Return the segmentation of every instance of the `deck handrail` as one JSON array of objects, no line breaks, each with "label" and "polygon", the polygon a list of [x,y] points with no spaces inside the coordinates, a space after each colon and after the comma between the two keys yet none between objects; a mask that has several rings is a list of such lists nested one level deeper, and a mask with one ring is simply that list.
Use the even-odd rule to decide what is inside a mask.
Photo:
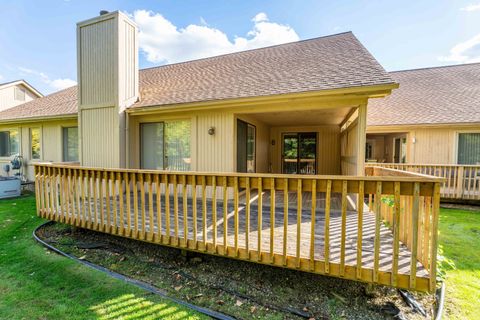
[{"label": "deck handrail", "polygon": [[379,167],[420,174],[438,177],[443,179],[440,192],[442,199],[461,200],[471,200],[476,201],[480,200],[480,165],[441,164],[421,164],[399,163],[366,163],[366,169],[373,167]]},{"label": "deck handrail", "polygon": [[[436,262],[439,189],[442,179],[417,175],[394,176],[391,170],[372,170],[371,176],[322,176],[228,173],[175,172],[131,169],[89,168],[79,166],[35,163],[37,213],[42,217],[85,228],[158,244],[343,278],[423,291],[434,291],[436,283]],[[392,230],[393,236],[389,239],[388,228]],[[370,233],[374,243],[369,247]],[[384,266],[384,259],[392,259]]]}]

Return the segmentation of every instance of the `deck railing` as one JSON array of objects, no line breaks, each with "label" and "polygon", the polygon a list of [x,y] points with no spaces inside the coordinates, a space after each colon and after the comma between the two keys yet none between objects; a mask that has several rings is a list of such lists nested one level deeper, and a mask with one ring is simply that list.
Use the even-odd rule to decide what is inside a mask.
[{"label": "deck railing", "polygon": [[395,170],[367,169],[369,176],[362,177],[180,172],[90,168],[44,164],[35,164],[37,212],[41,217],[80,227],[173,247],[349,279],[423,291],[433,291],[436,283],[437,222],[438,218],[440,179],[410,175]]},{"label": "deck railing", "polygon": [[460,165],[426,164],[413,164],[381,163],[367,163],[366,166],[373,166],[387,168],[434,176],[444,178],[440,191],[442,199],[470,200],[480,200],[480,165]]}]

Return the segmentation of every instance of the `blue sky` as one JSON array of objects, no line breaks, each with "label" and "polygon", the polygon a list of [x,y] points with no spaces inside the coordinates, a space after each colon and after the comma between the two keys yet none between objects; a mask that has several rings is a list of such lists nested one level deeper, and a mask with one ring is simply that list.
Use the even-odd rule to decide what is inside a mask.
[{"label": "blue sky", "polygon": [[50,93],[75,83],[76,75],[76,22],[96,16],[101,9],[122,11],[130,13],[140,27],[140,68],[147,67],[295,40],[315,37],[347,31],[352,31],[388,71],[394,70],[472,62],[480,62],[480,1],[437,1],[433,0],[417,1],[322,1],[316,0],[294,1],[268,0],[251,1],[247,0],[209,1],[196,0],[170,1],[113,1],[59,0],[35,1],[20,0],[14,1],[0,0],[0,83],[23,78],[44,93]]}]

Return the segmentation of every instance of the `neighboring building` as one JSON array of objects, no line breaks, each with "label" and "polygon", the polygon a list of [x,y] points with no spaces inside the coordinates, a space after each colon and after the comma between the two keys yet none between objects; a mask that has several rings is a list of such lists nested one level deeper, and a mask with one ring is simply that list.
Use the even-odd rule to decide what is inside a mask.
[{"label": "neighboring building", "polygon": [[0,131],[17,133],[16,148],[6,148],[11,153],[4,153],[4,160],[16,150],[23,156],[28,167],[28,178],[33,179],[32,163],[36,161],[79,161],[83,166],[100,167],[120,167],[193,171],[323,174],[363,174],[365,138],[366,108],[369,98],[384,97],[398,86],[392,78],[350,32],[264,48],[142,70],[138,70],[137,30],[135,24],[122,13],[114,12],[78,23],[78,85],[31,102],[0,112]]},{"label": "neighboring building", "polygon": [[31,101],[35,99],[43,97],[43,95],[33,87],[24,80],[17,80],[9,82],[5,83],[0,83],[0,111]]},{"label": "neighboring building", "polygon": [[372,101],[369,105],[367,123],[366,161],[393,163],[432,164],[480,164],[480,63],[390,72],[391,77],[401,86],[388,97]]}]

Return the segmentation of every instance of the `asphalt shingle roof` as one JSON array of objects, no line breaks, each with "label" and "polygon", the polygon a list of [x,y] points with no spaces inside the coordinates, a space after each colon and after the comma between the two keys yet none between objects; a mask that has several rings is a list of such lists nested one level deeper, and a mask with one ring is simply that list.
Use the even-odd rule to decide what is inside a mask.
[{"label": "asphalt shingle roof", "polygon": [[[377,85],[393,84],[394,80],[389,75],[351,32],[339,34],[219,56],[140,70],[139,86],[140,100],[129,108],[146,107],[219,100],[336,89]],[[25,118],[72,114],[77,113],[76,86],[1,112],[0,121]]]},{"label": "asphalt shingle roof", "polygon": [[382,99],[370,99],[368,106],[367,126],[403,125],[434,124],[480,123],[480,63],[469,64],[391,72],[389,73],[395,81],[400,84],[399,88],[393,91],[392,94]]}]

